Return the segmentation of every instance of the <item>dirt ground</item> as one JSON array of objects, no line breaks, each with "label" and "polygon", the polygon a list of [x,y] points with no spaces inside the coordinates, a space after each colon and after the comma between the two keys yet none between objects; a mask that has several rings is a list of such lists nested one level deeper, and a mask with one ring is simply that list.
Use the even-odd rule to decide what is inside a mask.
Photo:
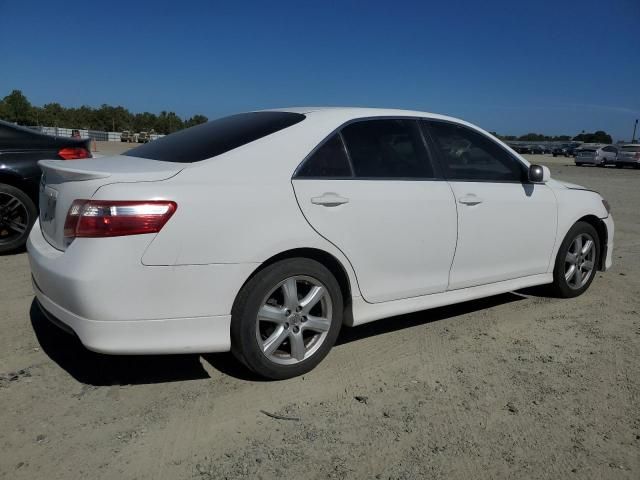
[{"label": "dirt ground", "polygon": [[[76,340],[48,324],[34,306],[26,253],[0,257],[0,479],[92,479],[355,478],[407,479],[422,478],[522,478],[631,479],[640,477],[640,171],[573,166],[570,159],[542,158],[556,177],[594,188],[610,200],[617,228],[613,270],[600,274],[584,296],[567,301],[520,294],[506,294],[479,301],[402,316],[343,331],[337,345],[319,367],[306,376],[282,382],[261,382],[239,368],[229,355],[142,357],[108,357],[87,352]],[[292,417],[298,420],[275,420],[260,411]]]}]

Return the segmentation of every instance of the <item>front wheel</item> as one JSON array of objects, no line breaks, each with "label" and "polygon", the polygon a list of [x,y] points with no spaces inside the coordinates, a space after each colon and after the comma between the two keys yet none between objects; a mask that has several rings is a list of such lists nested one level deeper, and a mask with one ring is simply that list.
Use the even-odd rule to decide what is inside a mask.
[{"label": "front wheel", "polygon": [[343,300],[338,282],[329,270],[317,261],[304,258],[295,258],[280,261],[266,267],[249,280],[239,293],[232,311],[231,334],[232,353],[251,370],[263,377],[271,379],[285,379],[304,374],[313,369],[328,353],[339,334],[343,315]]},{"label": "front wheel", "polygon": [[28,195],[21,190],[13,186],[0,183],[0,253],[5,253],[16,250],[24,246],[28,237],[30,230],[38,215],[37,210],[35,205]]},{"label": "front wheel", "polygon": [[579,296],[588,289],[595,276],[600,255],[599,235],[593,226],[585,222],[577,222],[568,232],[559,249],[554,268],[554,281],[551,285],[552,293],[559,297],[568,298]]}]

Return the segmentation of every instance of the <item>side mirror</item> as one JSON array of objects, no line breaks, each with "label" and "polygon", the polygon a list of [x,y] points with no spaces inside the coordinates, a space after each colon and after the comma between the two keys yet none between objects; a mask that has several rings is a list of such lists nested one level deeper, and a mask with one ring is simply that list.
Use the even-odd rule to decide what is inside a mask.
[{"label": "side mirror", "polygon": [[539,165],[530,165],[528,175],[529,181],[533,183],[546,183],[550,178],[550,171],[548,167]]}]

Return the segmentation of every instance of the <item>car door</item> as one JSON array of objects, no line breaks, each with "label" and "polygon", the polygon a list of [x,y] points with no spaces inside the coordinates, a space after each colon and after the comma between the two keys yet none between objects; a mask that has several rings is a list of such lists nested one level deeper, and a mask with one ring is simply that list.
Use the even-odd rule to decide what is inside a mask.
[{"label": "car door", "polygon": [[350,123],[327,139],[310,154],[297,170],[292,181],[296,197],[304,215],[314,229],[343,252],[353,266],[362,296],[368,302],[376,303],[445,291],[456,243],[457,225],[455,200],[448,184],[436,176],[427,151],[418,121],[414,119],[372,119]]},{"label": "car door", "polygon": [[552,190],[546,185],[529,183],[527,179],[528,167],[501,145],[482,132],[453,122],[430,120],[424,123],[428,130],[428,135],[438,156],[444,175],[453,190],[458,208],[458,240],[449,280],[449,289],[459,289],[544,273],[548,271],[555,241],[557,222],[557,202]]}]

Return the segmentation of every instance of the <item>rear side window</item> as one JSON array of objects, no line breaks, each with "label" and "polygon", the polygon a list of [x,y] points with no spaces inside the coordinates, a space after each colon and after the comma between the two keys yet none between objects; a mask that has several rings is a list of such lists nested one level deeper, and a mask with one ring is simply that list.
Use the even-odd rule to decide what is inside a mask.
[{"label": "rear side window", "polygon": [[335,134],[321,146],[309,157],[298,171],[295,177],[302,178],[312,178],[321,177],[328,178],[348,178],[352,177],[352,173],[348,158],[341,138],[339,134]]},{"label": "rear side window", "polygon": [[635,145],[637,146],[625,146],[621,147],[621,151],[626,152],[640,152],[640,145]]},{"label": "rear side window", "polygon": [[341,131],[356,177],[365,178],[433,178],[433,172],[419,127],[418,121],[409,119],[383,119],[359,121],[346,126]]},{"label": "rear side window", "polygon": [[480,181],[493,181],[497,182],[512,181],[522,182],[526,177],[526,171],[524,165],[512,156],[496,142],[478,132],[464,126],[446,122],[428,121],[428,128],[439,154],[447,178],[453,180]]},{"label": "rear side window", "polygon": [[199,161],[214,157],[296,124],[305,119],[305,115],[289,112],[249,112],[226,117],[180,131],[125,152],[127,156],[138,157],[171,162],[190,163]]}]

